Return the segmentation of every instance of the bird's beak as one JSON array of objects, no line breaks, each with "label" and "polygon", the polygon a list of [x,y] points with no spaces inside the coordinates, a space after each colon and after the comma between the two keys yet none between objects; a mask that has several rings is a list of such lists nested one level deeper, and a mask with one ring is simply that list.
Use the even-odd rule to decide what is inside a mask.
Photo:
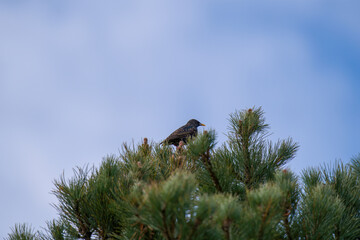
[{"label": "bird's beak", "polygon": [[200,123],[201,126],[207,126],[204,124]]}]

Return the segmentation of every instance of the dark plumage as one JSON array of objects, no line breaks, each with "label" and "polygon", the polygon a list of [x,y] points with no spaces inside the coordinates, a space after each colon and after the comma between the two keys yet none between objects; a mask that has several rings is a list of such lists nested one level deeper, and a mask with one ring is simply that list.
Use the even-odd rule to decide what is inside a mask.
[{"label": "dark plumage", "polygon": [[188,137],[191,136],[191,137],[196,135],[197,133],[197,127],[202,126],[206,126],[198,121],[198,120],[192,119],[188,121],[187,124],[181,127],[172,133],[162,142],[160,143],[165,143],[172,144],[176,146],[178,146],[180,141],[183,141],[185,144]]}]

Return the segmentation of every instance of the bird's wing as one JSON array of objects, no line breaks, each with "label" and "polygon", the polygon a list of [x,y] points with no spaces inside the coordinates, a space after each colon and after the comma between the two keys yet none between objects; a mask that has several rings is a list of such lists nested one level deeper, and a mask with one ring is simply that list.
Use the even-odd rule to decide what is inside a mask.
[{"label": "bird's wing", "polygon": [[186,125],[176,130],[165,139],[165,141],[169,141],[173,139],[177,139],[186,138],[191,135],[195,133],[197,129],[191,126],[186,126]]}]

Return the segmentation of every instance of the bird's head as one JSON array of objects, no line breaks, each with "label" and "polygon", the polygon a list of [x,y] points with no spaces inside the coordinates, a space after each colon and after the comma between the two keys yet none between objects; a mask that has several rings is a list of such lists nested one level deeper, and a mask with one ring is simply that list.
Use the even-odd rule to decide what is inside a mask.
[{"label": "bird's head", "polygon": [[204,126],[206,125],[199,122],[199,121],[195,119],[192,119],[188,121],[187,124],[188,125],[195,126],[196,127],[200,126]]}]

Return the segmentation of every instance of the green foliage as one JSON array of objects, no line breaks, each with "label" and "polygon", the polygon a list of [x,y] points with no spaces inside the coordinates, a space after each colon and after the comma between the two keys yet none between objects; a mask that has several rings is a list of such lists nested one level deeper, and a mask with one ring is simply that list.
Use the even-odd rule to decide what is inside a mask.
[{"label": "green foliage", "polygon": [[301,205],[301,221],[303,234],[306,238],[319,239],[332,239],[336,223],[340,220],[340,216],[344,210],[344,207],[340,200],[330,186],[322,185],[318,185],[311,188],[308,194],[303,197],[303,201]]},{"label": "green foliage", "polygon": [[138,194],[136,197],[138,201],[137,207],[135,210],[136,222],[147,226],[151,229],[160,232],[162,236],[166,239],[218,239],[218,234],[216,229],[212,228],[212,219],[210,218],[216,210],[217,204],[213,199],[206,196],[197,196],[196,191],[197,187],[194,175],[183,172],[177,172],[163,183],[149,186],[143,190],[142,194]]},{"label": "green foliage", "polygon": [[112,156],[108,156],[102,163],[99,170],[95,171],[89,181],[89,196],[90,200],[89,204],[90,210],[90,214],[96,234],[102,239],[106,239],[112,234],[120,234],[126,225],[126,221],[123,217],[128,215],[125,201],[123,201],[124,195],[124,191],[127,191],[128,182],[120,181],[122,174],[122,170],[116,158]]},{"label": "green foliage", "polygon": [[[304,201],[303,208],[307,209],[311,209],[311,207],[322,208],[329,208],[335,212],[330,212],[329,214],[332,218],[328,217],[326,220],[330,219],[336,222],[327,222],[318,216],[314,215],[312,219],[317,219],[317,221],[328,225],[326,226],[335,230],[331,236],[335,236],[335,239],[356,239],[356,237],[360,236],[360,217],[359,213],[360,205],[360,196],[359,179],[353,165],[345,165],[339,162],[332,166],[324,166],[318,169],[313,168],[305,171],[304,170],[303,177],[305,185],[305,190],[308,194],[304,198],[313,196],[318,198],[308,200],[308,202]],[[326,215],[326,210],[322,209],[320,213],[322,216]],[[315,206],[316,203],[323,204],[322,206]],[[321,187],[323,190],[315,190]],[[318,239],[326,239],[319,236]],[[308,206],[305,204],[312,204],[312,206]],[[312,213],[316,214],[316,211]]]},{"label": "green foliage", "polygon": [[16,224],[14,228],[11,229],[12,232],[10,234],[9,233],[7,238],[4,239],[8,240],[33,240],[37,239],[37,235],[34,231],[32,227],[26,224]]},{"label": "green foliage", "polygon": [[297,177],[291,172],[287,170],[284,170],[277,173],[275,177],[275,184],[279,187],[282,192],[282,198],[280,203],[282,216],[278,230],[281,236],[285,236],[285,239],[295,239],[295,237],[299,235],[295,226],[296,222],[296,217],[297,212],[296,212],[301,193]]},{"label": "green foliage", "polygon": [[226,162],[231,165],[226,166],[230,169],[233,169],[233,177],[245,185],[246,189],[255,189],[267,181],[272,180],[277,170],[285,165],[290,160],[294,157],[299,145],[293,142],[291,138],[273,143],[265,139],[269,134],[267,130],[269,126],[265,122],[264,113],[261,108],[256,108],[240,112],[236,112],[230,116],[230,127],[229,140],[226,145],[219,149],[220,155],[229,158]]},{"label": "green foliage", "polygon": [[89,182],[89,168],[78,168],[74,170],[74,176],[67,181],[65,179],[64,173],[59,180],[54,181],[55,188],[52,193],[58,198],[59,204],[53,206],[57,209],[62,220],[67,223],[70,229],[74,229],[77,231],[70,231],[78,233],[76,237],[87,239],[89,239],[94,231],[94,223],[91,217],[90,209]]},{"label": "green foliage", "polygon": [[58,220],[47,221],[47,229],[45,229],[45,233],[41,232],[39,232],[39,239],[44,240],[74,240],[78,238],[74,237],[76,234],[77,236],[76,232],[75,232],[70,229],[68,229],[66,223],[63,222]]},{"label": "green foliage", "polygon": [[351,160],[351,165],[350,165],[354,174],[358,180],[359,178],[360,180],[360,154],[359,154]]},{"label": "green foliage", "polygon": [[268,183],[255,190],[247,192],[247,201],[245,205],[245,216],[246,220],[243,225],[247,226],[245,233],[245,239],[276,239],[278,234],[276,227],[280,221],[282,216],[281,205],[283,194],[279,186]]},{"label": "green foliage", "polygon": [[265,122],[264,113],[261,108],[253,108],[232,113],[229,120],[230,124],[227,142],[216,148],[216,134],[214,130],[205,131],[192,138],[188,139],[187,144],[175,148],[150,142],[145,138],[142,144],[123,145],[119,156],[106,156],[98,168],[75,168],[73,177],[66,179],[63,173],[55,182],[53,193],[59,201],[54,205],[59,214],[59,219],[48,222],[45,231],[36,233],[26,225],[16,225],[7,239],[53,239],[57,240],[88,239],[222,239],[228,240],[233,239],[337,239],[360,239],[360,155],[352,159],[348,166],[339,162],[334,165],[303,170],[300,181],[291,171],[283,168],[289,161],[294,158],[299,146],[290,138],[273,142],[267,140],[269,125]]}]

